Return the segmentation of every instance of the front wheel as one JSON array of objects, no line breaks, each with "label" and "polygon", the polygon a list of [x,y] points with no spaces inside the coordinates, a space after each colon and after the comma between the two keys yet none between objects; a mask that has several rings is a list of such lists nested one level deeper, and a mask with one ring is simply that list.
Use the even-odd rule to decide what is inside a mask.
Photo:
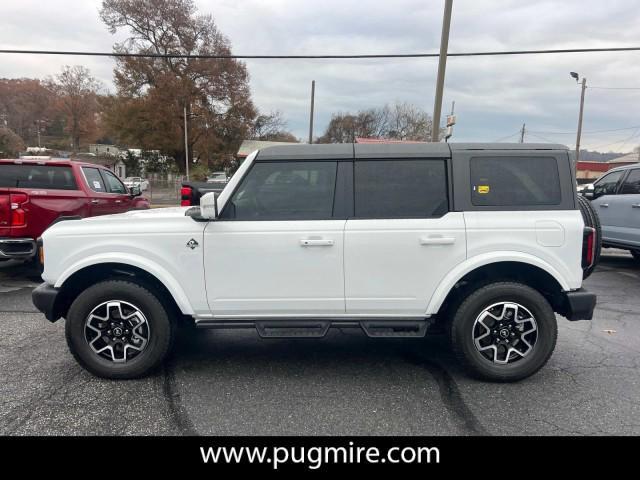
[{"label": "front wheel", "polygon": [[110,280],[98,283],[90,287],[80,294],[72,304],[67,315],[65,329],[67,342],[71,352],[79,363],[86,369],[97,376],[114,379],[127,379],[140,377],[146,375],[160,364],[170,349],[174,334],[174,325],[166,310],[156,295],[143,286],[128,280]]},{"label": "front wheel", "polygon": [[459,360],[473,376],[486,380],[504,382],[511,382],[523,379],[535,373],[548,361],[555,347],[557,336],[557,322],[553,311],[548,301],[537,291],[523,284],[514,282],[502,282],[486,285],[473,292],[460,304],[451,323],[451,337],[452,347]]}]

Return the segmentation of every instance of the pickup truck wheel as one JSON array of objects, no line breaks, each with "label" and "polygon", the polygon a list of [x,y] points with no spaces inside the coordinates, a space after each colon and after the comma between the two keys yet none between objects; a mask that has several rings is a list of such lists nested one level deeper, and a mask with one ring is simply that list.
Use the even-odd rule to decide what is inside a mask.
[{"label": "pickup truck wheel", "polygon": [[91,373],[104,378],[119,379],[136,378],[147,374],[162,362],[169,350],[173,340],[174,326],[165,309],[156,295],[143,286],[127,280],[110,280],[93,285],[80,294],[72,304],[67,315],[65,328],[67,342],[72,353],[78,362]]},{"label": "pickup truck wheel", "polygon": [[537,291],[523,284],[512,282],[501,282],[483,286],[468,296],[458,308],[451,323],[451,337],[452,347],[459,360],[473,376],[486,380],[502,382],[511,382],[523,379],[531,375],[545,365],[554,350],[557,337],[557,322],[553,311],[548,301]]}]

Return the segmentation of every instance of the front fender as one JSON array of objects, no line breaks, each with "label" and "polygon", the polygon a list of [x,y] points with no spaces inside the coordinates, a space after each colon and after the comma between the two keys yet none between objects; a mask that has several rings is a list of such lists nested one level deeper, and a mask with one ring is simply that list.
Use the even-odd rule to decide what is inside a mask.
[{"label": "front fender", "polygon": [[135,254],[118,252],[116,253],[110,253],[98,254],[86,257],[72,265],[63,271],[56,281],[54,287],[59,288],[75,273],[87,267],[99,264],[110,263],[115,263],[133,266],[145,271],[157,278],[169,291],[182,313],[186,315],[193,315],[194,311],[183,289],[177,281],[166,269],[149,259]]},{"label": "front fender", "polygon": [[438,287],[433,294],[428,304],[427,308],[426,315],[433,315],[437,313],[451,290],[465,275],[479,268],[490,264],[502,262],[516,262],[528,264],[539,268],[543,270],[553,277],[559,284],[564,291],[570,290],[570,286],[567,280],[553,266],[537,257],[526,253],[513,251],[497,251],[479,255],[469,258],[452,269],[440,283]]}]

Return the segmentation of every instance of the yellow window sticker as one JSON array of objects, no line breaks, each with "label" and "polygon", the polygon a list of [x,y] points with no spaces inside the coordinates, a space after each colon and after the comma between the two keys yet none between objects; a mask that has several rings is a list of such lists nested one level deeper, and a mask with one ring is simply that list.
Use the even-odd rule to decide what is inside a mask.
[{"label": "yellow window sticker", "polygon": [[490,187],[487,185],[482,185],[478,186],[478,193],[481,194],[486,194],[490,192]]}]

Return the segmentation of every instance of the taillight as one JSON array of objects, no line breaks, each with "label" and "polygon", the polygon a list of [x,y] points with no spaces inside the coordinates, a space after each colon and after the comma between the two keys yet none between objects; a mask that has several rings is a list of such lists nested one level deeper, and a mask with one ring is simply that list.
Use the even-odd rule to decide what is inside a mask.
[{"label": "taillight", "polygon": [[596,232],[594,228],[590,227],[585,227],[583,237],[582,265],[584,269],[588,268],[592,266],[595,260],[596,242]]},{"label": "taillight", "polygon": [[10,193],[11,217],[11,226],[22,226],[26,225],[26,219],[25,212],[22,206],[28,199],[28,195],[23,193]]},{"label": "taillight", "polygon": [[181,206],[191,206],[192,204],[192,188],[190,187],[182,187],[181,190]]}]

